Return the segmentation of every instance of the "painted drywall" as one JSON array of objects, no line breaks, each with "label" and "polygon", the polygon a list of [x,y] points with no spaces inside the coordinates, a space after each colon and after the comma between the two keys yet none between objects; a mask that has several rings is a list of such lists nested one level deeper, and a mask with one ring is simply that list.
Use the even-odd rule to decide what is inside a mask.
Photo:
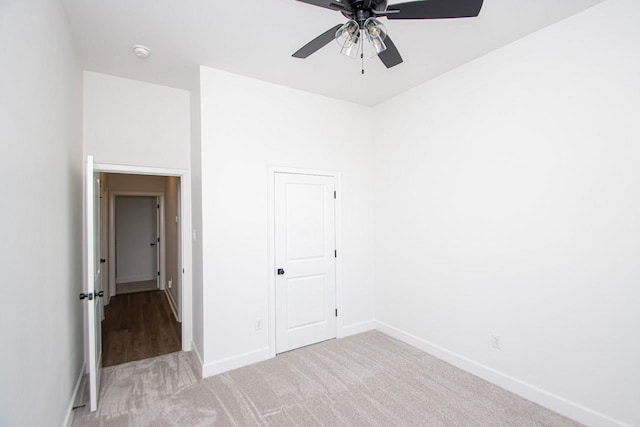
[{"label": "painted drywall", "polygon": [[0,242],[1,274],[4,285],[0,302],[0,333],[4,347],[0,354],[0,426],[60,426],[69,420],[72,395],[83,365],[83,303],[77,298],[82,289],[82,208],[81,71],[75,55],[64,12],[59,2],[40,0],[3,0],[0,4],[0,151],[0,198],[4,201],[0,216],[2,238]]},{"label": "painted drywall", "polygon": [[190,137],[189,92],[177,89],[85,71],[84,76],[84,137],[85,153],[94,155],[96,163],[108,163],[156,167],[190,169]]},{"label": "painted drywall", "polygon": [[[381,328],[494,380],[594,426],[620,422],[640,426],[640,335],[637,330],[640,323],[640,220],[640,122],[637,115],[640,108],[640,4],[632,0],[610,0],[462,67],[376,107],[376,123],[394,123],[376,128],[375,157],[376,318]],[[500,336],[501,350],[491,347],[493,333]]]},{"label": "painted drywall", "polygon": [[100,247],[100,257],[102,265],[101,268],[102,288],[104,291],[104,295],[102,300],[104,305],[108,305],[110,301],[111,295],[109,288],[109,272],[111,260],[109,254],[109,175],[105,173],[100,173]]},{"label": "painted drywall", "polygon": [[117,196],[115,200],[116,224],[115,230],[116,244],[116,283],[128,283],[152,280],[156,278],[156,274],[159,268],[157,264],[157,214],[158,210],[156,197],[141,197]]},{"label": "painted drywall", "polygon": [[204,300],[203,273],[202,241],[198,236],[202,233],[203,227],[202,204],[202,166],[201,135],[200,72],[198,68],[198,74],[191,92],[190,100],[191,104],[191,131],[190,150],[192,171],[191,176],[192,228],[191,232],[192,254],[192,267],[193,271],[192,283],[193,348],[201,366],[203,362],[202,357],[204,345],[204,338],[203,328],[205,315],[203,305]]},{"label": "painted drywall", "polygon": [[[210,372],[216,372],[218,367],[260,359],[267,354],[268,278],[273,272],[268,269],[268,165],[335,171],[341,173],[342,239],[342,318],[346,333],[373,326],[373,230],[372,109],[207,68],[201,67],[201,108],[202,216],[206,222],[201,233],[203,249],[204,361]],[[265,328],[256,331],[254,325],[257,318],[265,320]]]},{"label": "painted drywall", "polygon": [[165,189],[165,177],[152,175],[122,174],[109,174],[109,179],[108,184],[109,191],[116,192],[138,192],[159,193],[163,193]]},{"label": "painted drywall", "polygon": [[[165,264],[167,287],[172,306],[179,318],[180,315],[179,311],[181,294],[181,271],[179,253],[181,220],[179,195],[180,193],[180,179],[176,177],[165,177],[165,234]],[[171,281],[171,286],[169,289],[169,281]]]}]

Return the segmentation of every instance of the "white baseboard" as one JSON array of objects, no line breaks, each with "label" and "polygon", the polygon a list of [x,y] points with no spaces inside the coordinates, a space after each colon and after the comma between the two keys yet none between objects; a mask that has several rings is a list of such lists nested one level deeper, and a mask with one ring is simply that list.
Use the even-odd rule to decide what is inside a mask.
[{"label": "white baseboard", "polygon": [[75,405],[85,371],[85,364],[83,364],[78,376],[66,413],[65,418],[63,422],[62,427],[69,427],[73,424],[74,416],[74,412],[73,408]]},{"label": "white baseboard", "polygon": [[146,281],[155,280],[156,276],[152,274],[146,274],[148,275],[129,276],[121,277],[117,277],[116,280],[116,284],[133,283],[133,282]]},{"label": "white baseboard", "polygon": [[574,420],[590,426],[618,426],[631,427],[631,425],[591,409],[515,378],[451,351],[397,328],[383,322],[376,321],[376,329],[392,337],[404,342],[492,383],[522,397]]},{"label": "white baseboard", "polygon": [[271,358],[268,346],[260,349],[235,356],[204,364],[202,373],[203,378],[212,376],[249,365],[266,360]]},{"label": "white baseboard", "polygon": [[203,375],[203,368],[204,364],[201,352],[198,348],[192,340],[191,345],[191,352],[192,350],[197,359],[200,372],[200,378],[204,378]]},{"label": "white baseboard", "polygon": [[[249,352],[205,364],[197,347],[192,342],[192,348],[202,368],[202,378],[206,378],[266,360],[272,358],[268,347],[263,348]],[[343,327],[342,330],[341,338],[376,329],[376,322],[372,320],[361,322]]]},{"label": "white baseboard", "polygon": [[342,331],[341,338],[361,333],[376,329],[376,322],[373,320],[361,322],[346,326],[343,326]]},{"label": "white baseboard", "polygon": [[171,293],[168,289],[164,289],[164,292],[177,322],[181,322],[181,321],[178,315],[177,305]]}]

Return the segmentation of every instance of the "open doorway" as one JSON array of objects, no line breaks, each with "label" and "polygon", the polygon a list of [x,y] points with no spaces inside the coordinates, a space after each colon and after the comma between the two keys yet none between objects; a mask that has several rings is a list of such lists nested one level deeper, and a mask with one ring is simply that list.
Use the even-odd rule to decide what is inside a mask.
[{"label": "open doorway", "polygon": [[115,257],[116,295],[128,293],[132,293],[159,289],[160,264],[159,260],[160,252],[160,199],[156,196],[133,196],[121,195],[115,197]]},{"label": "open doorway", "polygon": [[102,325],[103,366],[110,366],[182,350],[181,297],[182,278],[180,178],[175,176],[145,175],[102,172],[101,177],[101,205],[103,212],[101,224],[102,245],[101,249],[103,269],[109,273],[103,275],[104,303],[104,318]]}]

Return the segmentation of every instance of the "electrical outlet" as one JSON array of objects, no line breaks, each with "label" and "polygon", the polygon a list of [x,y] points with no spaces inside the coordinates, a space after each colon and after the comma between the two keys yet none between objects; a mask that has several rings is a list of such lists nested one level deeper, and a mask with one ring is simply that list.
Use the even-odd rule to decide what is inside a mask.
[{"label": "electrical outlet", "polygon": [[263,322],[261,318],[257,318],[255,321],[255,330],[262,330],[263,326]]},{"label": "electrical outlet", "polygon": [[496,334],[492,334],[491,337],[491,346],[497,349],[501,349],[501,340],[500,336]]},{"label": "electrical outlet", "polygon": [[168,288],[171,289],[172,285],[172,280],[169,280],[168,283]]}]

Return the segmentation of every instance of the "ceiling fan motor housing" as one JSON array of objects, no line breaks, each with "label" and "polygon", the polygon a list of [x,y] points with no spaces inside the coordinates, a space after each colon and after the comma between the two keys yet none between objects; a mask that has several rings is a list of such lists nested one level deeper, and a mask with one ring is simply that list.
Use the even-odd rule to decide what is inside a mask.
[{"label": "ceiling fan motor housing", "polygon": [[341,13],[347,18],[354,20],[362,27],[365,21],[369,18],[376,15],[375,12],[382,12],[386,10],[387,4],[387,0],[358,0],[350,2],[347,0],[343,0],[339,2],[340,4]]}]

